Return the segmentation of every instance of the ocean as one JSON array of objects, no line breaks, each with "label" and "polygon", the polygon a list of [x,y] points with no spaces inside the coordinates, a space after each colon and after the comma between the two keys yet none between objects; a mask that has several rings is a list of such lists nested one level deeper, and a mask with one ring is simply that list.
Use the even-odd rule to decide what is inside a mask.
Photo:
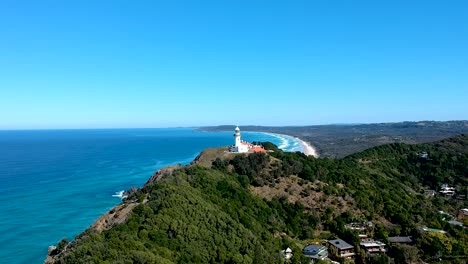
[{"label": "ocean", "polygon": [[[232,145],[233,141],[233,132],[198,132],[188,128],[169,128],[165,129],[105,129],[83,130],[34,130],[0,131],[0,263],[42,263],[47,255],[47,248],[65,237],[71,240],[88,227],[101,215],[120,202],[119,192],[134,187],[140,187],[157,169],[173,164],[188,164],[205,148]],[[242,132],[242,139],[248,141],[271,141],[286,151],[303,151],[302,145],[294,138],[287,136],[253,132]]]}]

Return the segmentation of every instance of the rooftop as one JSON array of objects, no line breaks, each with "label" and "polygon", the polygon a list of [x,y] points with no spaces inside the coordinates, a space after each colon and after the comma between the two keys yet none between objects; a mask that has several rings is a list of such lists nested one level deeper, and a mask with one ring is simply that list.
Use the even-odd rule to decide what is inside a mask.
[{"label": "rooftop", "polygon": [[449,224],[459,226],[463,226],[463,223],[455,220],[450,220],[452,221],[448,221]]},{"label": "rooftop", "polygon": [[350,249],[354,248],[354,247],[343,240],[341,239],[336,239],[334,240],[329,240],[328,243],[333,246],[339,248],[341,250]]},{"label": "rooftop", "polygon": [[383,247],[387,245],[379,241],[369,241],[367,242],[361,242],[360,245],[367,248],[368,247]]},{"label": "rooftop", "polygon": [[253,152],[267,152],[265,149],[259,146],[255,146],[251,148],[250,151]]},{"label": "rooftop", "polygon": [[303,251],[308,254],[317,254],[322,251],[328,249],[325,246],[321,245],[309,245],[305,247]]},{"label": "rooftop", "polygon": [[394,243],[409,243],[413,242],[412,238],[409,236],[397,236],[393,237],[388,237],[389,242]]},{"label": "rooftop", "polygon": [[426,227],[422,227],[422,230],[428,232],[432,232],[443,233],[443,234],[447,233],[446,231],[438,229],[430,228]]}]

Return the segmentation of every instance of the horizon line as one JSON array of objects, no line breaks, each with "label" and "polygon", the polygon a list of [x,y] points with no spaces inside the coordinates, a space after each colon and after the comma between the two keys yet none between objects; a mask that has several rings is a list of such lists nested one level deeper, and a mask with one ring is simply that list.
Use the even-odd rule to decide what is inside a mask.
[{"label": "horizon line", "polygon": [[[7,129],[0,128],[0,131],[35,131],[39,130],[43,131],[48,130],[106,130],[129,129],[182,129],[184,128],[189,129],[193,129],[207,127],[216,127],[231,126],[235,127],[237,125],[229,124],[222,124],[220,125],[211,125],[189,126],[172,126],[150,127],[105,127],[101,128],[97,127],[79,128],[10,128],[12,129],[6,128]],[[283,127],[300,127],[323,126],[346,126],[361,125],[384,124],[411,123],[430,122],[468,122],[468,120],[419,120],[417,121],[400,121],[378,122],[372,122],[368,123],[364,122],[353,122],[347,123],[343,122],[322,124],[295,125],[239,125],[239,127],[274,127],[278,128]]]}]

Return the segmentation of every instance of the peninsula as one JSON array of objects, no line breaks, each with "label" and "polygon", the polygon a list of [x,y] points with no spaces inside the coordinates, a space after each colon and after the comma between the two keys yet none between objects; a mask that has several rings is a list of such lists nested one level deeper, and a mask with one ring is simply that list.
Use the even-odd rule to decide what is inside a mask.
[{"label": "peninsula", "polygon": [[[468,254],[468,235],[466,231],[468,203],[466,199],[468,152],[468,135],[459,135],[441,141],[411,145],[402,143],[382,145],[341,159],[323,159],[298,153],[287,153],[282,151],[247,153],[230,153],[228,148],[206,149],[188,166],[178,165],[162,169],[153,175],[141,188],[127,191],[128,198],[104,215],[89,228],[70,243],[65,240],[50,250],[46,263],[84,263],[88,262],[149,263],[266,263],[305,263],[311,260],[368,263],[380,262],[414,263],[420,260],[430,263],[440,259],[453,263],[464,263]],[[451,189],[450,195],[439,191],[444,186]],[[265,148],[271,144],[263,143]]]}]

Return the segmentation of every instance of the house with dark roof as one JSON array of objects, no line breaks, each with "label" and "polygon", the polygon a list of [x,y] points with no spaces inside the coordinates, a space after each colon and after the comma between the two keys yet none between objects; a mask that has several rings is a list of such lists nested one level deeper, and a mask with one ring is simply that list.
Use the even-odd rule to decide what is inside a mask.
[{"label": "house with dark roof", "polygon": [[330,250],[334,254],[338,257],[345,258],[353,258],[355,254],[354,250],[354,246],[353,246],[341,239],[336,239],[334,240],[329,240],[328,243]]},{"label": "house with dark roof", "polygon": [[392,237],[388,237],[389,242],[392,244],[409,244],[413,243],[413,240],[411,236],[396,236]]},{"label": "house with dark roof", "polygon": [[328,250],[326,246],[320,245],[312,244],[307,246],[303,249],[303,254],[307,257],[313,259],[319,260],[323,260],[328,257]]}]

